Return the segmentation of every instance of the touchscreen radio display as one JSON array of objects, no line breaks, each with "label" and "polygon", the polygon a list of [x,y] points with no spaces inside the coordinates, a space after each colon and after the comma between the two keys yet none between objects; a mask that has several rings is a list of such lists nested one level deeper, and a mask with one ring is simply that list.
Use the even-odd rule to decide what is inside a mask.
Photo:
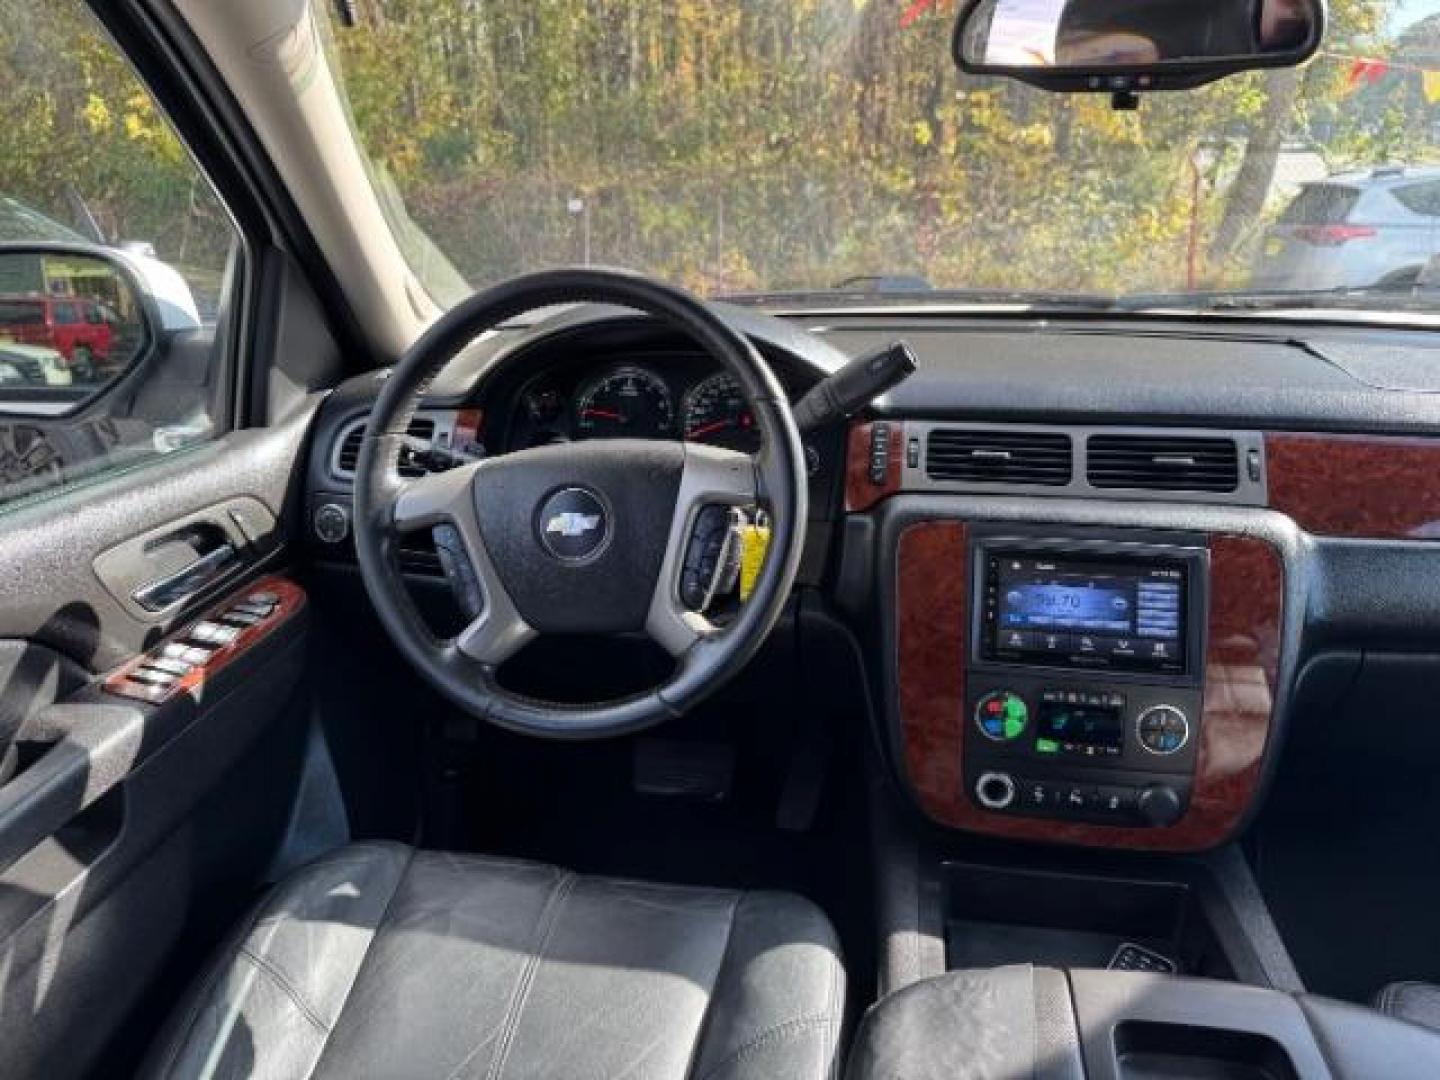
[{"label": "touchscreen radio display", "polygon": [[984,659],[1053,665],[1170,673],[1186,672],[1187,564],[1181,561],[1091,559],[1018,551],[992,551],[987,554],[982,639]]}]

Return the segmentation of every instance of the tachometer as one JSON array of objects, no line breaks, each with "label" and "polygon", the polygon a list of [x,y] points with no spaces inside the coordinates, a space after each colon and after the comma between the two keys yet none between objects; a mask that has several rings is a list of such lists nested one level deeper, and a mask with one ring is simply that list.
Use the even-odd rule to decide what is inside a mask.
[{"label": "tachometer", "polygon": [[576,401],[576,431],[580,438],[607,437],[661,438],[674,436],[674,407],[669,390],[658,376],[641,367],[628,366],[616,369],[602,376],[584,388]]},{"label": "tachometer", "polygon": [[694,386],[686,396],[683,409],[684,436],[687,440],[707,443],[749,453],[759,452],[761,440],[753,414],[737,381],[731,375],[722,372],[709,377]]}]

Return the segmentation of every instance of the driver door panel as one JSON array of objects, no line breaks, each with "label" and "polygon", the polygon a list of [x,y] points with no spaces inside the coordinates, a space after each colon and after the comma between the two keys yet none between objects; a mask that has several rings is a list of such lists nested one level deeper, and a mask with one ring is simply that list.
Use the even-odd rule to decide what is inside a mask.
[{"label": "driver door panel", "polygon": [[[305,662],[309,614],[302,590],[281,575],[291,522],[297,518],[292,482],[313,409],[280,427],[234,434],[127,474],[0,516],[0,717],[18,725],[19,771],[0,787],[0,1028],[7,1076],[124,1072],[143,1048],[142,1025],[126,1024],[142,1008],[199,924],[225,922],[250,899],[286,826],[297,780],[308,706]],[[284,581],[288,603],[177,693],[152,698],[119,694],[109,682],[194,623],[257,589],[277,590]],[[223,571],[153,612],[134,600],[139,587],[201,553],[167,541],[196,534],[197,522],[212,528],[236,549]]]}]

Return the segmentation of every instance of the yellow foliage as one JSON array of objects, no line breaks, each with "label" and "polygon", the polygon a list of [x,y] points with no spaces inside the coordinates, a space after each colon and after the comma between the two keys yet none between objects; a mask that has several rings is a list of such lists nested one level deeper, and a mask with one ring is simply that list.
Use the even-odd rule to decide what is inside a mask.
[{"label": "yellow foliage", "polygon": [[113,121],[109,108],[101,97],[94,93],[89,93],[82,115],[91,132],[96,134],[107,131],[112,127]]}]

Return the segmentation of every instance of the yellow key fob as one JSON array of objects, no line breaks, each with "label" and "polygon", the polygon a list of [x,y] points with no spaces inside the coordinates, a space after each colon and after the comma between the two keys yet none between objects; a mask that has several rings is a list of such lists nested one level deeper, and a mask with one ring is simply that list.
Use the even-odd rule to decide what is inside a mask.
[{"label": "yellow key fob", "polygon": [[771,536],[771,529],[767,523],[756,523],[741,526],[737,529],[741,544],[739,596],[742,602],[748,599],[755,587],[769,547]]}]

